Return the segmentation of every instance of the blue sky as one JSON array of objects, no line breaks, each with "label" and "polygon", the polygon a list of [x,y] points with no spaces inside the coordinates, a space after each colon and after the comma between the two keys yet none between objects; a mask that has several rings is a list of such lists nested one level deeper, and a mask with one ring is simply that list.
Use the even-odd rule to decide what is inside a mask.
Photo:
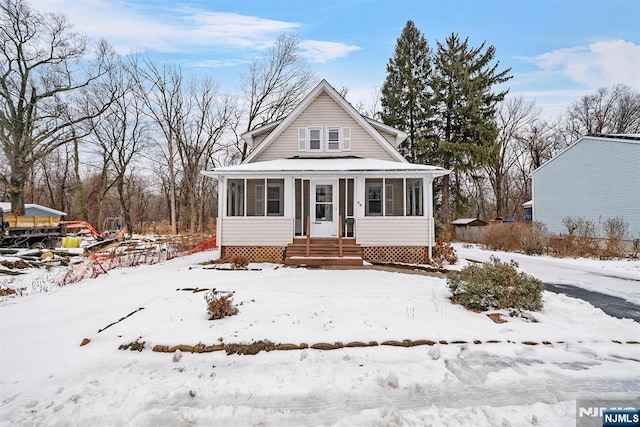
[{"label": "blue sky", "polygon": [[281,32],[294,33],[302,40],[304,54],[319,78],[325,78],[336,88],[349,87],[349,101],[371,105],[375,89],[381,87],[386,74],[386,64],[393,53],[396,41],[408,19],[413,20],[433,48],[453,32],[469,39],[471,46],[478,46],[483,42],[496,47],[496,57],[502,68],[512,68],[513,79],[507,84],[511,95],[521,95],[536,102],[544,116],[552,117],[563,112],[569,103],[599,88],[622,82],[640,91],[640,0],[526,1],[483,1],[461,0],[437,1],[348,0],[336,1],[279,0],[247,1],[241,0],[195,1],[167,0],[34,0],[29,3],[37,10],[64,13],[76,29],[94,38],[104,37],[122,54],[138,49],[146,50],[153,58],[170,60],[180,64],[185,72],[209,72],[224,90],[232,91],[237,88],[239,73],[244,72],[252,60],[266,51]]}]

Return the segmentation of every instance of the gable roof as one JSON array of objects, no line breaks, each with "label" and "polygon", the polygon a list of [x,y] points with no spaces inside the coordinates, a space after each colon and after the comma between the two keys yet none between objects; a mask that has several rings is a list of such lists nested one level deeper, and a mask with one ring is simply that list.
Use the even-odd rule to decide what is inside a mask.
[{"label": "gable roof", "polygon": [[[290,126],[293,122],[321,93],[325,92],[348,114],[386,151],[398,162],[407,163],[407,161],[375,128],[370,122],[366,119],[333,88],[324,78],[288,116],[278,123],[274,130],[262,141],[242,163],[251,163],[261,153]],[[246,134],[248,138],[252,138],[261,128],[259,128]],[[387,131],[391,129],[397,134],[399,131],[381,123],[377,126],[384,126]],[[401,138],[401,133],[396,139]],[[264,128],[273,124],[270,124],[263,127]]]},{"label": "gable roof", "polygon": [[531,172],[531,176],[541,170],[558,158],[581,143],[584,140],[591,140],[600,141],[608,143],[617,143],[640,144],[640,134],[595,134],[591,135],[587,135],[580,138],[575,142],[559,152],[552,158]]},{"label": "gable roof", "polygon": [[246,132],[241,135],[241,139],[245,141],[247,145],[253,148],[253,140],[255,136],[266,132],[269,132],[279,125],[283,119],[275,121],[259,127],[250,131]]}]

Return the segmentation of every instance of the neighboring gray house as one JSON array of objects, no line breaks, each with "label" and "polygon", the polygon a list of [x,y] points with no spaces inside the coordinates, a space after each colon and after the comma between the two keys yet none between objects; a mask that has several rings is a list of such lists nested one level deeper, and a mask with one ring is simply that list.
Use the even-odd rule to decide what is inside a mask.
[{"label": "neighboring gray house", "polygon": [[563,234],[567,232],[562,219],[568,217],[581,218],[593,221],[600,237],[602,237],[602,224],[609,218],[622,218],[628,225],[629,239],[640,239],[640,135],[598,135],[583,137],[533,172],[533,220],[545,224],[552,233]]}]

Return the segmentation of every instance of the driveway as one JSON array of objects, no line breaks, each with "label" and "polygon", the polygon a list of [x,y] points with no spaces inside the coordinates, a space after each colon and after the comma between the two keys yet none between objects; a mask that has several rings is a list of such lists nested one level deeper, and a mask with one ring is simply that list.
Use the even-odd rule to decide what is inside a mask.
[{"label": "driveway", "polygon": [[518,253],[491,251],[460,244],[454,244],[460,260],[477,261],[487,261],[492,256],[496,256],[504,261],[517,261],[519,269],[543,281],[548,291],[563,294],[584,300],[601,309],[606,313],[616,318],[630,318],[640,323],[640,260],[601,260],[578,258],[556,258],[545,256],[530,256]]}]

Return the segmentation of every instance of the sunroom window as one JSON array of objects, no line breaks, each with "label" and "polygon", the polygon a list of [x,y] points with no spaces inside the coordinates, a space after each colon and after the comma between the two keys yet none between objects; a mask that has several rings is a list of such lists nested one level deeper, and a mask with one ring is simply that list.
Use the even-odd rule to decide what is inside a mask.
[{"label": "sunroom window", "polygon": [[365,184],[366,197],[365,210],[365,216],[383,216],[383,211],[382,198],[383,180],[381,179],[366,179]]},{"label": "sunroom window", "polygon": [[423,178],[368,178],[365,181],[365,216],[424,216],[423,201]]},{"label": "sunroom window", "polygon": [[231,179],[227,181],[227,216],[244,216],[244,179]]},{"label": "sunroom window", "polygon": [[[227,216],[247,216],[251,217],[260,216],[284,216],[284,179],[229,179],[227,182]],[[245,207],[245,195],[246,197],[246,210]]]},{"label": "sunroom window", "polygon": [[407,194],[406,201],[407,199],[406,214],[408,216],[424,216],[423,201],[423,180],[419,178],[415,179],[416,178],[409,179],[409,177],[406,181],[406,190]]}]

